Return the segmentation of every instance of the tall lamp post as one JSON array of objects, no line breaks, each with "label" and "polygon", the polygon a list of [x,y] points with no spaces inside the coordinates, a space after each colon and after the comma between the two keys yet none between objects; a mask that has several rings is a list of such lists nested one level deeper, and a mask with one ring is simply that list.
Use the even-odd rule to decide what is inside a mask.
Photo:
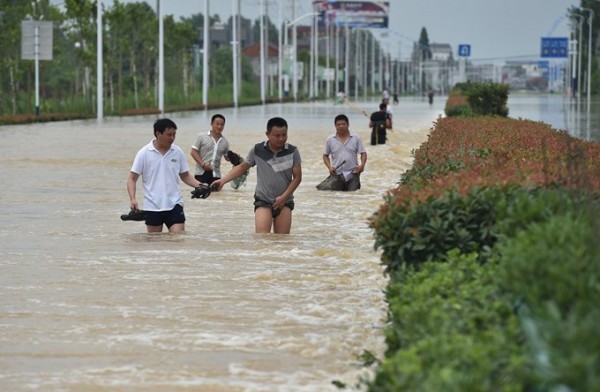
[{"label": "tall lamp post", "polygon": [[202,93],[202,99],[203,109],[207,111],[208,87],[208,74],[209,52],[210,47],[209,26],[209,0],[205,0],[204,5],[204,15],[203,38],[203,75],[202,82],[203,86]]},{"label": "tall lamp post", "polygon": [[239,0],[233,0],[232,9],[233,7],[232,24],[232,34],[233,38],[231,43],[232,45],[232,59],[233,65],[232,69],[233,83],[233,99],[234,107],[238,107],[239,88],[238,87],[238,54],[239,46],[238,33],[239,7]]},{"label": "tall lamp post", "polygon": [[103,119],[104,114],[103,99],[103,42],[102,11],[102,1],[100,0],[97,3],[97,119],[99,120]]},{"label": "tall lamp post", "polygon": [[284,36],[285,41],[284,43],[284,47],[288,47],[287,38],[287,28],[294,26],[293,35],[293,57],[292,66],[293,88],[293,93],[294,101],[298,100],[297,99],[298,82],[297,67],[296,63],[297,61],[297,54],[296,56],[297,48],[297,33],[296,24],[301,20],[307,17],[315,16],[316,12],[311,12],[302,15],[292,21],[285,24],[285,28],[286,30]]},{"label": "tall lamp post", "polygon": [[159,25],[159,38],[158,51],[159,55],[158,64],[158,106],[161,115],[164,115],[164,30],[163,11],[161,5],[161,0],[157,0],[157,13]]},{"label": "tall lamp post", "polygon": [[581,7],[582,10],[589,12],[588,23],[589,23],[588,46],[588,59],[587,82],[587,104],[588,118],[589,116],[590,107],[591,99],[591,74],[592,40],[592,35],[593,19],[594,13],[592,9]]},{"label": "tall lamp post", "polygon": [[[584,17],[581,15],[576,15],[575,13],[574,17],[577,18],[577,27],[578,31],[577,40],[577,50],[576,48],[577,54],[577,93],[576,95],[578,99],[581,97],[581,69],[582,35],[582,28],[584,21]],[[573,75],[575,72],[575,67],[573,67]],[[573,56],[575,61],[576,56]]]}]

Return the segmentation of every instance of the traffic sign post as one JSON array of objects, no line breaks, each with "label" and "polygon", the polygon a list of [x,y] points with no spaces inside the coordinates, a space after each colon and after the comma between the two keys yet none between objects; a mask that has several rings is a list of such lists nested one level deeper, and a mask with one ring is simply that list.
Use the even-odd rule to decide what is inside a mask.
[{"label": "traffic sign post", "polygon": [[471,45],[467,44],[460,44],[458,48],[458,56],[461,57],[470,57],[471,53]]},{"label": "traffic sign post", "polygon": [[541,58],[567,58],[569,50],[569,39],[565,37],[554,38],[546,37],[542,37],[541,40]]},{"label": "traffic sign post", "polygon": [[471,53],[471,45],[469,44],[459,44],[458,48],[459,66],[459,78],[461,82],[466,82],[466,75],[465,70],[466,66],[465,62],[467,57],[470,57]]},{"label": "traffic sign post", "polygon": [[52,50],[53,46],[52,33],[53,23],[45,21],[21,21],[21,57],[25,60],[34,60],[35,64],[35,96],[36,116],[39,116],[40,109],[39,100],[39,60],[52,60]]}]

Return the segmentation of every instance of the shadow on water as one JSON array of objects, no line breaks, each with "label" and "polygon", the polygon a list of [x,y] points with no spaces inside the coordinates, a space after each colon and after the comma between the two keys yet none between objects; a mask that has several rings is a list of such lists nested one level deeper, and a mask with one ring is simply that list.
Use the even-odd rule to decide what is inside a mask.
[{"label": "shadow on water", "polygon": [[508,100],[509,112],[510,118],[521,118],[544,122],[559,130],[565,130],[572,136],[588,140],[600,141],[600,100],[592,98],[591,103],[588,107],[586,98],[571,98],[561,95],[537,94],[529,94],[511,93]]}]

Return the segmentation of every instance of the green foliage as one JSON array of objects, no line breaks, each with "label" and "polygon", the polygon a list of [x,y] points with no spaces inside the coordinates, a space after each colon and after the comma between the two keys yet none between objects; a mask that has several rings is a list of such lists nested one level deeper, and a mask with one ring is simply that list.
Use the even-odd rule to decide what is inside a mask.
[{"label": "green foliage", "polygon": [[593,202],[586,193],[578,192],[574,193],[561,189],[526,188],[518,187],[474,187],[471,192],[463,196],[451,190],[440,197],[430,198],[423,202],[417,203],[391,204],[385,215],[378,220],[375,235],[375,247],[383,250],[381,258],[386,273],[403,270],[408,267],[417,267],[428,261],[444,261],[449,250],[455,249],[463,253],[479,252],[481,262],[488,256],[489,251],[499,239],[510,238],[533,222],[541,222],[565,210],[574,210],[589,202]]},{"label": "green foliage", "polygon": [[445,112],[447,116],[462,116],[485,115],[492,115],[506,117],[508,116],[508,110],[507,103],[509,90],[509,86],[505,84],[491,83],[476,83],[468,82],[456,84],[449,96],[446,103]]},{"label": "green foliage", "polygon": [[[91,0],[65,0],[62,8],[46,0],[36,1],[13,0],[0,3],[1,18],[0,45],[3,55],[0,60],[0,122],[13,123],[29,120],[28,114],[35,113],[33,88],[34,72],[33,61],[20,60],[20,21],[32,16],[36,19],[54,21],[54,56],[52,61],[42,61],[40,65],[40,105],[44,120],[58,113],[71,117],[75,113],[81,113],[81,117],[95,116],[97,90],[96,71],[96,2]],[[125,2],[116,0],[104,8],[103,22],[105,111],[107,115],[150,112],[157,110],[157,97],[158,19],[153,7],[145,2]],[[164,17],[164,54],[165,109],[197,109],[201,107],[202,75],[198,66],[199,46],[199,30],[203,23],[202,15],[198,14],[176,22],[171,14]],[[232,71],[231,49],[225,46],[210,53],[209,96],[217,94],[219,101],[210,101],[211,106],[230,106],[233,102],[231,89]],[[244,104],[260,102],[254,92],[258,87],[248,87],[243,84],[257,83],[248,59],[243,55],[240,59],[242,76],[240,102]],[[211,25],[219,19],[214,16],[211,18]],[[277,36],[271,33],[270,38],[276,40]],[[250,90],[251,95],[243,95]]]},{"label": "green foliage", "polygon": [[[553,302],[561,314],[566,314],[571,311],[579,311],[588,312],[589,308],[577,309],[581,306],[596,305],[594,301],[600,297],[600,268],[594,260],[597,255],[590,229],[589,219],[581,213],[570,212],[563,215],[550,216],[545,220],[532,223],[498,248],[505,261],[501,270],[508,290],[516,294],[530,306],[540,306],[549,301]],[[523,277],[535,277],[534,282]]]},{"label": "green foliage", "polygon": [[556,215],[563,214],[568,211],[586,212],[595,205],[598,206],[598,199],[583,191],[570,191],[560,188],[545,189],[541,188],[533,189],[515,188],[506,193],[506,197],[498,198],[495,207],[496,221],[494,231],[498,237],[504,239],[514,237],[521,231],[533,224],[545,221]]},{"label": "green foliage", "polygon": [[495,222],[495,205],[505,192],[497,188],[482,188],[473,190],[466,198],[454,192],[450,191],[442,197],[431,198],[421,203],[398,205],[391,206],[384,217],[378,221],[375,236],[375,247],[383,250],[381,259],[387,273],[405,268],[418,266],[428,261],[442,261],[446,259],[446,254],[449,250],[456,249],[463,253],[479,252],[493,245],[496,239],[492,229]]},{"label": "green foliage", "polygon": [[536,383],[544,390],[560,390],[587,391],[600,390],[600,336],[597,329],[600,324],[600,309],[597,302],[600,297],[600,268],[598,246],[598,229],[593,226],[598,216],[597,209],[578,208],[573,205],[566,212],[549,217],[545,220],[533,223],[504,243],[498,249],[503,259],[498,272],[504,289],[520,301],[519,314],[522,327],[526,335],[530,356],[534,360]]},{"label": "green foliage", "polygon": [[381,259],[390,280],[386,293],[390,323],[386,331],[387,352],[374,380],[369,385],[371,391],[401,390],[406,391],[493,391],[600,390],[600,336],[597,332],[600,316],[597,300],[600,296],[599,227],[595,226],[600,212],[600,146],[575,139],[539,123],[485,116],[474,118],[446,118],[438,120],[427,141],[414,154],[413,166],[402,177],[399,187],[389,193],[383,205],[370,221],[375,233],[375,247],[382,249]]},{"label": "green foliage", "polygon": [[387,357],[369,387],[369,391],[520,391],[527,382],[527,375],[530,369],[515,315],[509,297],[501,289],[497,275],[498,264],[493,262],[482,265],[476,261],[477,255],[460,255],[456,252],[450,252],[447,256],[447,263],[426,263],[419,271],[411,270],[402,274],[402,279],[390,285],[386,295],[390,308],[391,325],[386,331],[386,341],[388,345]]},{"label": "green foliage", "polygon": [[474,116],[475,114],[473,110],[470,106],[466,105],[461,105],[451,106],[447,104],[445,108],[445,114],[450,117],[453,116]]},{"label": "green foliage", "polygon": [[467,100],[470,107],[476,115],[496,115],[505,117],[508,116],[508,109],[506,105],[507,104],[509,87],[505,84],[489,83],[474,83],[467,90]]}]

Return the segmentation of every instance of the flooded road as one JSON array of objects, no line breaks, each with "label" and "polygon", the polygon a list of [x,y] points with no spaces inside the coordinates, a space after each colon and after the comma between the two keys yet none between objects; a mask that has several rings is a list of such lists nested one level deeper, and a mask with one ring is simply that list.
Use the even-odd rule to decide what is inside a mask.
[{"label": "flooded road", "polygon": [[[303,162],[303,181],[297,191],[291,235],[255,235],[252,203],[256,174],[253,168],[246,185],[235,191],[229,186],[205,199],[191,199],[188,186],[182,185],[185,200],[186,234],[147,235],[142,222],[122,222],[118,217],[129,210],[126,180],[135,152],[152,139],[152,116],[0,127],[3,142],[0,146],[0,210],[2,218],[0,233],[0,391],[336,391],[334,379],[353,386],[364,373],[357,358],[366,349],[381,357],[385,347],[381,327],[387,313],[382,291],[386,283],[367,220],[382,202],[385,191],[396,185],[402,172],[411,165],[411,151],[425,141],[430,127],[443,110],[444,100],[439,98],[432,108],[421,100],[403,100],[394,107],[395,127],[387,145],[371,147],[366,117],[349,106],[330,103],[305,103],[220,110],[227,120],[224,133],[233,150],[245,156],[252,145],[264,139],[266,120],[279,114],[289,120],[289,142],[299,147]],[[350,130],[359,134],[367,146],[369,156],[360,191],[355,193],[319,192],[314,187],[328,174],[321,157],[326,136],[334,132],[333,117],[342,112],[350,117]],[[208,131],[212,111],[167,114],[179,125],[176,142],[187,154],[198,133]],[[355,102],[369,112],[376,110],[377,102]]]},{"label": "flooded road", "polygon": [[509,117],[529,119],[536,121],[541,121],[551,125],[554,129],[564,130],[571,135],[578,138],[600,142],[600,100],[596,97],[591,97],[589,108],[588,107],[586,98],[572,98],[559,94],[537,94],[515,93],[511,92],[508,99],[509,113]]}]

